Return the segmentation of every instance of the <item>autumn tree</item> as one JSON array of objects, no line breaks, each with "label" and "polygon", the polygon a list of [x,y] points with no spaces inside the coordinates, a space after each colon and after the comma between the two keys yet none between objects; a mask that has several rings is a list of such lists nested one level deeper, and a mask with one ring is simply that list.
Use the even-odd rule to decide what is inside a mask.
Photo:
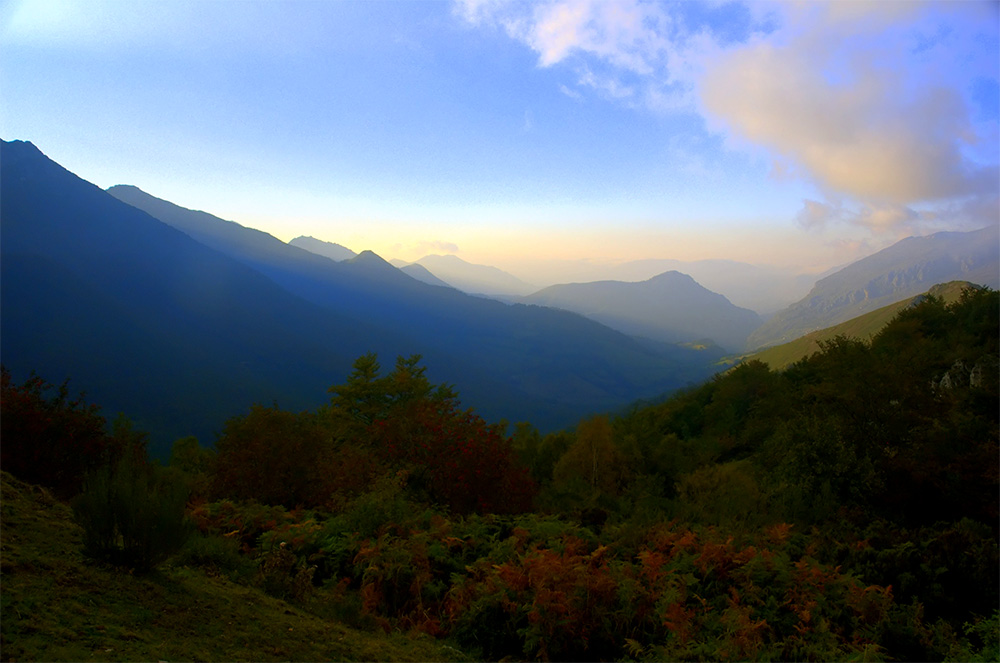
[{"label": "autumn tree", "polygon": [[253,405],[248,414],[228,419],[218,440],[212,491],[216,496],[244,500],[254,499],[266,503],[293,507],[301,505],[313,506],[325,503],[337,486],[331,484],[328,468],[333,464],[333,452],[326,429],[315,414],[307,412],[297,413],[282,410],[275,406]]},{"label": "autumn tree", "polygon": [[3,469],[27,481],[51,487],[61,497],[70,497],[79,491],[84,474],[100,465],[114,448],[114,442],[106,433],[106,423],[97,405],[86,403],[83,394],[71,396],[67,381],[57,387],[34,375],[18,385],[13,382],[10,372],[5,368],[0,369],[0,457]]}]

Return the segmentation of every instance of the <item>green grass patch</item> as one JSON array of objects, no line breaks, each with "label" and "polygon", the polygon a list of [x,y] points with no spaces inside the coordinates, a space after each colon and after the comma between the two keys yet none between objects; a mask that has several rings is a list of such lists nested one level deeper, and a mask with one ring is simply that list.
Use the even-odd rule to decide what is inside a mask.
[{"label": "green grass patch", "polygon": [[216,660],[464,660],[462,653],[426,635],[361,631],[318,615],[331,612],[328,597],[321,590],[303,604],[290,604],[267,595],[258,589],[237,584],[224,575],[168,563],[146,576],[92,563],[82,555],[83,531],[73,522],[71,510],[42,489],[2,473],[2,536],[0,540],[0,656],[3,660],[92,661],[149,660],[211,661]]}]

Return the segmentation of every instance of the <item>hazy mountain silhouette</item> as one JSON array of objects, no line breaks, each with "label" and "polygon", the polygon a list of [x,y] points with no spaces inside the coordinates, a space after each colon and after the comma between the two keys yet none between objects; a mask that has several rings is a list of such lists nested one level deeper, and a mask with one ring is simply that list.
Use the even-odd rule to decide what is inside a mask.
[{"label": "hazy mountain silhouette", "polygon": [[647,259],[627,262],[617,266],[612,270],[613,280],[630,281],[639,281],[667,271],[676,271],[689,275],[699,284],[711,291],[723,295],[733,304],[742,308],[747,308],[764,315],[773,313],[796,301],[807,293],[821,275],[801,274],[775,268],[758,266],[732,260],[714,259],[687,261],[668,259]]},{"label": "hazy mountain silhouette", "polygon": [[438,278],[422,265],[414,263],[399,267],[400,270],[413,278],[428,284],[438,286],[452,288],[453,286]]},{"label": "hazy mountain silhouette", "polygon": [[[266,234],[248,230],[248,237],[216,242],[213,246],[262,272],[287,289],[315,303],[355,315],[374,324],[405,331],[431,365],[431,353],[444,372],[444,381],[455,383],[465,399],[490,416],[514,418],[519,411],[532,412],[537,425],[548,426],[555,416],[564,420],[568,413],[629,402],[638,391],[669,389],[710,373],[707,363],[711,358],[679,347],[651,348],[578,316],[537,307],[513,306],[469,295],[455,289],[436,287],[414,279],[368,250],[339,264],[287,245]],[[149,196],[143,206],[167,223],[178,223],[178,216],[190,215],[183,227],[206,225],[243,228],[208,215],[194,212]],[[476,274],[503,274],[499,270],[472,265],[457,259],[431,262],[471,266]],[[531,402],[502,410],[492,404],[517,402],[521,398]],[[504,380],[519,393],[508,393],[491,383]],[[612,376],[606,372],[612,357],[616,364]],[[218,238],[221,233],[204,231],[205,235]],[[487,380],[469,378],[476,375],[491,377]]]},{"label": "hazy mountain silhouette", "polygon": [[291,240],[289,244],[328,258],[338,262],[356,257],[357,253],[339,244],[320,240],[307,236],[300,236]]},{"label": "hazy mountain silhouette", "polygon": [[493,296],[521,296],[533,292],[536,288],[512,275],[495,267],[469,263],[453,255],[427,255],[412,263],[421,265],[442,281],[466,293]]},{"label": "hazy mountain silhouette", "polygon": [[537,259],[520,261],[516,274],[526,281],[548,285],[602,281],[618,281],[633,282],[644,281],[668,271],[677,271],[688,275],[705,288],[723,295],[734,305],[753,310],[764,316],[770,315],[802,298],[816,282],[837,269],[822,273],[803,273],[799,270],[765,265],[755,265],[726,259],[710,259],[690,261],[657,258],[634,260],[620,263],[596,262],[591,260]]},{"label": "hazy mountain silhouette", "polygon": [[731,351],[742,349],[747,337],[761,322],[759,316],[751,310],[736,307],[723,296],[705,289],[689,276],[675,271],[669,271],[642,282],[603,281],[550,286],[522,300],[528,303],[540,304],[576,312],[626,333],[666,342],[688,342],[709,339]]},{"label": "hazy mountain silhouette", "polygon": [[528,420],[545,430],[570,425],[586,413],[620,407],[636,399],[658,395],[709,375],[713,356],[679,347],[646,344],[575,314],[542,307],[507,304],[416,281],[369,251],[339,263],[284,243],[271,236],[128,189],[131,201],[172,222],[168,224],[65,171],[27,142],[2,143],[2,163],[3,360],[18,377],[33,369],[54,381],[69,376],[111,412],[126,411],[162,443],[191,432],[209,440],[226,416],[245,411],[252,402],[277,400],[285,408],[313,407],[327,399],[326,387],[345,378],[352,360],[364,352],[377,351],[387,365],[398,355],[423,354],[431,380],[453,384],[467,404],[490,419]]},{"label": "hazy mountain silhouette", "polygon": [[1000,227],[994,226],[971,232],[940,232],[928,236],[906,238],[885,249],[858,261],[817,282],[807,296],[774,316],[752,334],[748,340],[748,348],[759,348],[789,341],[815,330],[826,328],[890,304],[922,293],[935,284],[951,281],[965,281],[994,288],[1000,287]]}]

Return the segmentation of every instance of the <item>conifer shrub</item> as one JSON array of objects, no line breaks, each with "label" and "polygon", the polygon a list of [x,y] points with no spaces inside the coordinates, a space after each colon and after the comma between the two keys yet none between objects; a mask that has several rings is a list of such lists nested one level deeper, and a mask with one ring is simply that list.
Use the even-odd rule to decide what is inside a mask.
[{"label": "conifer shrub", "polygon": [[162,471],[148,463],[144,457],[133,449],[116,461],[107,463],[85,477],[82,493],[72,503],[77,522],[83,527],[85,552],[94,559],[144,572],[151,570],[180,548],[187,538],[190,528],[185,516],[187,493],[183,484],[170,480]]}]

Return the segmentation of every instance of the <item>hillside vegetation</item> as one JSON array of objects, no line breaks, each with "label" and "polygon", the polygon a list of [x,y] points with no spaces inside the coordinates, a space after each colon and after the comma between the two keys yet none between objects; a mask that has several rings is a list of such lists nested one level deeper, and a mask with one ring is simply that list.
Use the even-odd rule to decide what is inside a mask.
[{"label": "hillside vegetation", "polygon": [[747,359],[760,361],[767,364],[773,369],[783,369],[797,361],[821,350],[822,343],[830,341],[840,336],[868,341],[880,331],[903,309],[917,305],[928,296],[938,297],[946,303],[957,302],[966,288],[975,288],[980,287],[960,280],[933,286],[924,294],[888,305],[834,326],[809,333],[785,344],[770,347],[750,355]]},{"label": "hillside vegetation", "polygon": [[108,566],[96,565],[81,554],[83,531],[73,520],[71,509],[42,487],[22,482],[4,471],[1,478],[3,535],[0,541],[0,553],[3,590],[0,653],[3,660],[87,661],[168,660],[192,661],[275,660],[412,660],[464,660],[457,651],[426,637],[390,636],[361,631],[322,616],[323,604],[291,604],[270,596],[259,588],[236,583],[213,570],[179,565],[164,565],[155,574],[142,576]]},{"label": "hillside vegetation", "polygon": [[517,424],[511,436],[461,407],[452,389],[429,382],[417,357],[401,358],[385,373],[373,354],[360,357],[345,382],[331,387],[327,406],[297,413],[259,404],[229,421],[213,450],[189,438],[176,441],[170,467],[146,466],[148,483],[134,483],[126,461],[144,439],[121,420],[109,438],[78,445],[97,413],[81,400],[3,379],[4,467],[24,467],[37,439],[47,439],[63,471],[32,475],[62,495],[83,488],[71,503],[77,519],[111,467],[111,487],[179,485],[190,494],[186,510],[157,517],[184,518],[192,533],[179,549],[147,575],[114,571],[80,555],[86,538],[69,522],[70,510],[40,489],[3,477],[3,657],[87,660],[94,658],[470,658],[478,660],[996,660],[1000,653],[998,506],[1000,435],[1000,296],[991,290],[967,290],[951,305],[933,296],[901,312],[869,341],[838,337],[820,344],[820,351],[778,373],[759,361],[747,362],[663,403],[615,417],[592,416],[568,430],[542,436],[528,423]]}]

